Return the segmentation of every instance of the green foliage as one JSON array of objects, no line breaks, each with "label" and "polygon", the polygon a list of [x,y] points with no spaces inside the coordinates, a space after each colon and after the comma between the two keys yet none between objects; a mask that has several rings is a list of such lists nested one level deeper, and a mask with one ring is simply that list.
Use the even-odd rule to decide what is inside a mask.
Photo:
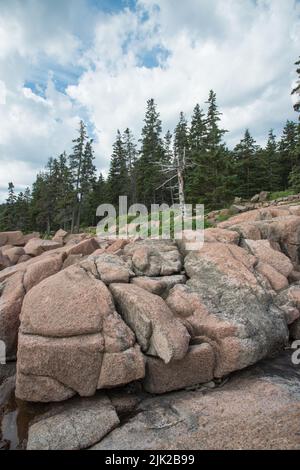
[{"label": "green foliage", "polygon": [[[149,209],[151,204],[178,203],[178,191],[174,186],[178,178],[166,183],[170,176],[166,168],[183,159],[188,163],[183,174],[185,203],[204,204],[206,212],[228,206],[236,195],[248,199],[263,190],[270,191],[270,200],[300,192],[300,124],[288,120],[278,141],[270,129],[265,147],[258,146],[248,130],[232,151],[227,148],[224,141],[226,131],[220,126],[221,114],[218,107],[215,91],[210,90],[205,113],[198,103],[194,108],[190,124],[182,111],[173,133],[169,131],[162,138],[162,125],[159,112],[153,98],[147,101],[144,123],[138,149],[129,127],[122,133],[118,130],[113,147],[107,180],[102,174],[97,175],[94,160],[93,140],[89,138],[84,121],[80,122],[77,136],[73,141],[73,148],[70,156],[64,152],[55,158],[51,157],[43,171],[38,174],[32,188],[16,193],[13,183],[9,183],[7,201],[0,206],[0,230],[11,230],[20,229],[26,232],[36,230],[48,236],[61,227],[67,230],[79,231],[97,225],[96,208],[103,203],[111,203],[117,208],[120,195],[128,195],[128,206],[137,202],[145,204]],[[162,215],[158,214],[149,218],[148,222],[159,222]],[[171,231],[174,236],[175,223],[174,214],[169,213],[173,219]],[[226,221],[229,216],[219,215],[217,221]],[[205,219],[205,228],[211,225]],[[128,218],[128,223],[133,220],[131,214]],[[298,85],[293,93],[299,93]]]},{"label": "green foliage", "polygon": [[285,197],[296,194],[294,190],[290,189],[289,190],[281,191],[279,191],[271,192],[268,197],[268,201],[269,199],[270,201]]}]

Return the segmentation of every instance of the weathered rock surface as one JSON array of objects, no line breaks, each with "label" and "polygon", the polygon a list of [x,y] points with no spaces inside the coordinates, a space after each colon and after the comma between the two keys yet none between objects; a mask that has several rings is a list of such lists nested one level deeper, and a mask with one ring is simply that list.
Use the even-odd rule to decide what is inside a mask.
[{"label": "weathered rock surface", "polygon": [[186,276],[182,274],[166,276],[157,277],[138,276],[131,279],[132,284],[136,285],[154,294],[156,294],[164,298],[168,297],[169,292],[175,285],[180,284],[185,284],[186,280]]},{"label": "weathered rock surface", "polygon": [[98,389],[117,387],[142,378],[145,376],[145,368],[144,359],[141,353],[139,345],[135,345],[134,347],[127,349],[123,352],[107,353],[104,354],[102,362],[101,370],[97,386]]},{"label": "weathered rock surface", "polygon": [[[53,391],[55,399],[75,392],[83,396],[93,395],[98,388],[119,386],[144,377],[145,372],[143,356],[132,332],[116,311],[110,292],[102,281],[93,276],[92,272],[84,269],[79,264],[65,269],[45,279],[27,293],[22,307],[22,324],[19,335],[18,361],[16,394],[19,398],[35,401],[52,401],[51,395]],[[51,382],[45,384],[39,395],[36,384],[36,376],[42,381],[44,377],[51,378]]]},{"label": "weathered rock surface", "polygon": [[[189,303],[187,294],[184,301],[193,306],[193,313],[183,320],[191,324],[190,333],[194,336],[206,336],[215,342],[215,348],[217,356],[217,365],[213,374],[218,378],[234,370],[243,368],[274,352],[283,348],[288,338],[288,330],[284,314],[279,308],[272,304],[270,296],[261,284],[254,267],[256,261],[254,257],[248,254],[241,248],[234,245],[215,243],[209,243],[198,253],[191,253],[186,257],[185,264],[186,273],[190,278],[187,282],[187,287],[193,295]],[[183,317],[187,316],[186,309],[183,309]],[[198,302],[194,297],[198,294]],[[180,308],[176,311],[180,315]]]},{"label": "weathered rock surface", "polygon": [[5,342],[6,350],[6,355],[7,359],[11,359],[15,358],[19,323],[19,318],[25,291],[23,284],[23,272],[15,273],[15,274],[4,281],[4,282],[0,287],[0,339]]},{"label": "weathered rock surface", "polygon": [[258,209],[243,213],[238,215],[218,224],[218,228],[233,230],[238,232],[242,238],[257,240],[263,239],[279,243],[281,251],[289,257],[293,263],[299,264],[299,254],[298,249],[300,245],[300,217],[299,206],[287,206],[283,208],[270,207],[262,209]]},{"label": "weathered rock surface", "polygon": [[29,429],[27,450],[71,450],[84,449],[92,445],[101,439],[119,424],[119,419],[116,412],[109,399],[105,396],[101,394],[88,399],[74,399],[64,405],[64,409],[51,416],[40,417],[38,422],[31,425]]},{"label": "weathered rock surface", "polygon": [[64,243],[64,240],[68,234],[69,233],[62,229],[59,229],[55,234],[52,239],[53,241],[57,242],[61,245],[65,244]]},{"label": "weathered rock surface", "polygon": [[182,267],[181,256],[175,243],[169,240],[140,240],[140,241],[129,243],[124,248],[124,254],[127,256],[132,258],[133,268],[134,272],[138,275],[157,276],[169,275],[179,273]]},{"label": "weathered rock surface", "polygon": [[21,329],[22,333],[55,337],[62,337],[101,332],[103,321],[103,317],[107,315],[111,312],[111,298],[109,292],[101,281],[95,279],[87,273],[79,266],[72,266],[43,281],[28,292],[24,301],[22,312],[22,325]]},{"label": "weathered rock surface", "polygon": [[[52,378],[75,391],[82,396],[90,396],[94,394],[97,388],[97,383],[100,372],[104,347],[104,342],[101,334],[75,336],[64,338],[53,338],[24,334],[20,333],[19,339],[18,354],[17,373],[34,376],[47,376]],[[17,380],[16,392],[19,397],[19,384]]]},{"label": "weathered rock surface", "polygon": [[8,248],[5,252],[5,255],[9,258],[10,262],[12,265],[17,263],[20,257],[26,253],[22,247],[13,247],[9,249]]},{"label": "weathered rock surface", "polygon": [[27,242],[24,248],[25,254],[27,254],[33,256],[38,256],[42,254],[42,253],[46,251],[55,249],[60,247],[62,245],[61,244],[55,241],[49,240],[45,240],[37,238],[33,238]]},{"label": "weathered rock surface", "polygon": [[[300,314],[300,289],[293,279],[300,278],[298,255],[300,208],[289,206],[282,208],[261,206],[257,210],[244,212],[211,229],[204,231],[204,246],[200,249],[188,252],[186,243],[189,239],[177,243],[166,240],[111,240],[99,239],[86,234],[70,235],[61,230],[56,233],[55,240],[48,241],[32,238],[25,247],[31,254],[29,260],[2,270],[0,274],[1,291],[0,304],[0,333],[8,339],[12,356],[16,348],[16,335],[21,311],[17,377],[17,396],[26,400],[40,401],[63,400],[75,394],[90,396],[100,388],[109,389],[137,381],[152,393],[162,393],[207,382],[214,378],[221,378],[236,370],[244,368],[286,347],[289,336],[297,339]],[[6,236],[4,251],[21,252],[19,247],[11,246]],[[19,293],[14,295],[12,286],[19,285]]]},{"label": "weathered rock surface", "polygon": [[239,234],[233,231],[228,230],[220,228],[209,228],[205,230],[204,235],[204,240],[206,243],[211,242],[220,242],[225,243],[238,244],[239,240]]},{"label": "weathered rock surface", "polygon": [[172,360],[182,359],[187,351],[190,337],[186,329],[181,323],[173,314],[162,298],[136,286],[131,284],[111,284],[110,289],[113,295],[115,301],[123,317],[126,322],[134,332],[143,351],[151,355],[159,356],[166,364]]},{"label": "weathered rock surface", "polygon": [[16,395],[19,399],[34,402],[57,402],[66,400],[74,396],[76,392],[62,383],[46,375],[42,376],[26,374],[18,371],[16,385]]},{"label": "weathered rock surface", "polygon": [[0,270],[2,270],[10,266],[11,263],[9,258],[4,254],[0,251]]},{"label": "weathered rock surface", "polygon": [[59,254],[53,256],[49,256],[39,259],[34,263],[28,266],[25,272],[24,277],[24,287],[27,292],[33,287],[39,283],[46,278],[58,272],[62,268],[63,260],[63,255]]},{"label": "weathered rock surface", "polygon": [[146,364],[146,376],[144,382],[144,387],[147,392],[159,394],[183,388],[212,380],[215,363],[215,357],[213,349],[211,345],[207,343],[191,346],[183,359],[169,362],[167,365],[160,359],[153,357],[148,357]]},{"label": "weathered rock surface", "polygon": [[289,258],[278,250],[274,250],[271,246],[269,240],[250,240],[246,239],[244,242],[244,246],[249,249],[250,253],[257,257],[260,261],[273,267],[277,271],[287,278],[293,270],[293,265]]},{"label": "weathered rock surface", "polygon": [[65,247],[64,252],[68,255],[82,254],[84,256],[89,255],[99,248],[99,245],[96,239],[97,238],[88,238],[90,239],[83,240],[78,243],[73,244],[71,243]]},{"label": "weathered rock surface", "polygon": [[236,374],[223,387],[210,390],[189,392],[183,391],[144,400],[137,407],[138,413],[122,425],[111,432],[100,442],[91,448],[95,450],[182,450],[269,449],[300,449],[299,423],[300,407],[300,377],[299,366],[293,366],[291,362],[291,350],[275,359],[263,361],[243,372]]},{"label": "weathered rock surface", "polygon": [[101,280],[106,284],[116,283],[121,282],[128,283],[131,277],[135,276],[134,272],[130,269],[126,263],[118,256],[114,254],[110,253],[102,253],[104,254],[97,255],[95,259],[95,264],[99,275]]},{"label": "weathered rock surface", "polygon": [[0,247],[6,245],[10,244],[11,245],[22,246],[24,243],[25,245],[23,233],[20,231],[9,231],[7,232],[0,232]]}]

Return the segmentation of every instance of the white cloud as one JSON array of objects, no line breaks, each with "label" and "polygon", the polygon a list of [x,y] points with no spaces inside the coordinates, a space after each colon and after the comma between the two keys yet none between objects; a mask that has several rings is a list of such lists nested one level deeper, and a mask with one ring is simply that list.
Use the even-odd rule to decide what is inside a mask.
[{"label": "white cloud", "polygon": [[[28,170],[23,172],[23,185],[31,183],[36,171],[44,166],[46,159],[69,147],[80,116],[88,119],[95,132],[97,166],[102,170],[108,166],[111,149],[117,128],[131,127],[138,139],[141,128],[147,99],[153,97],[157,102],[165,130],[174,128],[181,109],[189,117],[196,102],[204,105],[211,87],[215,90],[223,116],[222,125],[231,132],[225,136],[229,144],[234,145],[248,126],[259,142],[263,142],[270,126],[278,133],[286,118],[295,119],[290,92],[295,76],[294,62],[299,54],[300,33],[299,4],[296,0],[227,0],[188,0],[174,4],[174,0],[138,0],[136,11],[125,9],[112,14],[95,11],[85,0],[76,0],[76,8],[67,1],[13,0],[9,2],[0,0],[0,141],[1,185],[20,176],[12,174],[17,168],[7,163],[20,161]],[[78,66],[82,67],[78,80],[68,85],[65,94],[55,88],[55,68],[68,83],[74,69],[78,74]],[[29,88],[26,82],[44,81],[48,70],[54,70],[42,95]],[[146,59],[153,50],[157,51],[158,66],[148,68]]]},{"label": "white cloud", "polygon": [[[240,2],[236,0],[224,1],[192,0],[175,4],[170,0],[158,1],[140,0],[139,7],[150,12],[148,31],[153,33],[156,27],[156,41],[163,45],[170,53],[163,67],[151,68],[140,67],[132,57],[132,49],[137,54],[145,45],[143,41],[138,44],[133,40],[131,50],[125,55],[122,47],[129,32],[134,38],[142,37],[141,28],[147,31],[147,22],[141,25],[131,11],[110,19],[100,31],[97,28],[94,46],[94,66],[82,75],[77,85],[68,87],[68,94],[87,109],[90,119],[94,123],[99,140],[98,151],[108,159],[115,130],[130,125],[137,134],[140,129],[147,98],[154,97],[158,103],[165,128],[174,127],[179,111],[184,110],[189,116],[196,102],[205,103],[210,87],[215,90],[224,115],[224,126],[231,131],[230,141],[247,126],[260,137],[271,126],[279,127],[288,117],[294,117],[289,96],[294,69],[293,62],[297,58],[299,41],[299,8],[293,0],[251,1]],[[157,3],[161,8],[152,10]]]}]

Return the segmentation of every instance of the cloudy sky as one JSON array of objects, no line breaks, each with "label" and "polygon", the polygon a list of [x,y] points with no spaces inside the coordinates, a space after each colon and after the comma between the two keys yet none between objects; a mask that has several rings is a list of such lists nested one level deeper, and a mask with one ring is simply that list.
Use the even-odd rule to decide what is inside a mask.
[{"label": "cloudy sky", "polygon": [[157,102],[165,130],[174,128],[180,111],[184,111],[188,119],[194,106],[198,101],[204,107],[210,89],[215,89],[223,117],[223,126],[230,131],[226,136],[229,147],[235,145],[247,126],[259,143],[263,143],[268,130],[273,127],[278,136],[286,119],[296,119],[289,93],[296,78],[294,63],[300,53],[300,0],[69,0],[0,0],[0,200],[5,197],[8,181],[13,181],[17,190],[22,190],[33,181],[38,170],[43,168],[48,158],[70,149],[70,143],[75,134],[79,119],[84,119],[95,142],[96,163],[99,170],[106,171],[116,130],[130,127],[138,139],[140,132],[147,98],[153,97]]}]

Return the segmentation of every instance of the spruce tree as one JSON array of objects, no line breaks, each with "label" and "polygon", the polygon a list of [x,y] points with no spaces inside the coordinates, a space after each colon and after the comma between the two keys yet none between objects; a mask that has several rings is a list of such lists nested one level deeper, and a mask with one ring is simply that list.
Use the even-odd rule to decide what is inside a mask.
[{"label": "spruce tree", "polygon": [[267,174],[268,175],[267,180],[267,184],[265,190],[270,191],[278,191],[281,186],[281,176],[280,163],[277,143],[276,142],[276,137],[274,133],[272,128],[269,132],[267,144],[264,151],[265,158],[266,162]]},{"label": "spruce tree", "polygon": [[51,208],[52,204],[48,197],[49,185],[49,174],[46,172],[40,172],[37,176],[32,188],[31,212],[33,220],[35,221],[35,229],[41,232],[47,232],[49,235],[51,228]]},{"label": "spruce tree", "polygon": [[64,230],[68,230],[71,226],[72,218],[72,205],[74,198],[74,193],[72,181],[72,175],[71,171],[68,166],[67,157],[66,152],[63,152],[58,158],[56,165],[57,169],[56,177],[57,179],[57,194],[55,206],[55,215],[54,220],[58,227],[64,228]]},{"label": "spruce tree", "polygon": [[162,127],[156,105],[153,99],[149,99],[147,102],[146,115],[145,113],[144,124],[140,141],[141,145],[140,156],[136,165],[137,173],[137,196],[138,202],[143,203],[150,207],[151,203],[161,203],[161,195],[156,192],[156,188],[160,186],[162,179],[161,163],[163,162],[164,156],[164,150],[161,135]]},{"label": "spruce tree", "polygon": [[283,131],[281,139],[280,139],[278,148],[279,154],[279,159],[281,178],[281,189],[286,190],[289,186],[289,175],[294,165],[295,151],[296,146],[297,142],[297,125],[292,121],[288,120],[285,125]]},{"label": "spruce tree", "polygon": [[120,132],[118,129],[116,139],[113,145],[113,152],[111,158],[109,171],[107,184],[108,186],[109,202],[117,207],[119,203],[119,196],[128,196],[130,188],[130,183],[127,165],[126,153],[123,140]]},{"label": "spruce tree", "polygon": [[129,187],[127,191],[129,200],[128,203],[129,206],[136,202],[136,172],[137,154],[137,150],[133,135],[128,127],[124,132],[122,137],[125,155],[128,177]]},{"label": "spruce tree", "polygon": [[2,228],[1,229],[5,231],[14,230],[17,228],[16,211],[16,205],[17,197],[15,193],[15,190],[13,182],[9,182],[8,187],[8,196],[6,200],[5,208],[3,211],[1,224]]},{"label": "spruce tree", "polygon": [[73,232],[75,228],[76,224],[76,216],[78,221],[79,206],[81,193],[82,168],[84,149],[85,151],[85,145],[87,138],[86,128],[84,123],[80,120],[79,126],[78,137],[72,141],[74,144],[72,153],[69,157],[70,167],[73,177],[73,182],[75,190],[72,215],[71,232]]},{"label": "spruce tree", "polygon": [[179,157],[179,159],[187,158],[189,153],[189,146],[188,129],[188,125],[185,117],[183,112],[180,112],[179,121],[176,127],[175,126],[174,137],[174,154]]},{"label": "spruce tree", "polygon": [[298,187],[298,182],[300,179],[300,121],[296,128],[296,141],[292,156],[293,165],[291,171],[289,175],[289,188],[298,193],[299,185]]},{"label": "spruce tree", "polygon": [[237,177],[237,182],[236,195],[246,199],[248,199],[256,193],[258,188],[256,176],[257,174],[257,161],[256,157],[260,147],[256,146],[256,142],[250,134],[249,129],[246,129],[243,139],[236,146],[233,151],[235,166]]},{"label": "spruce tree", "polygon": [[206,122],[205,149],[205,160],[202,167],[203,173],[200,190],[203,195],[203,202],[210,208],[218,208],[223,206],[228,196],[228,166],[230,162],[227,150],[222,140],[224,135],[227,131],[219,127],[219,123],[221,114],[216,103],[216,94],[211,90],[207,101],[208,107]]},{"label": "spruce tree", "polygon": [[189,153],[192,166],[186,170],[186,194],[188,202],[196,203],[204,199],[204,194],[201,188],[204,188],[205,179],[206,157],[206,150],[205,141],[207,132],[206,125],[205,114],[197,103],[193,111],[189,133]]},{"label": "spruce tree", "polygon": [[93,163],[94,158],[92,146],[92,139],[88,138],[85,124],[80,120],[79,133],[77,138],[73,140],[74,145],[72,154],[69,156],[70,166],[73,176],[73,182],[75,190],[75,194],[73,207],[71,231],[79,231],[81,214],[81,209],[83,202],[83,200],[92,186],[95,176],[95,167]]},{"label": "spruce tree", "polygon": [[[300,57],[299,59],[295,64],[297,67],[296,71],[298,75],[298,78],[297,83],[295,87],[292,92],[292,94],[294,94],[298,95],[298,96],[294,105],[294,107],[295,111],[300,113]],[[300,119],[300,114],[299,116],[299,121]]]}]

